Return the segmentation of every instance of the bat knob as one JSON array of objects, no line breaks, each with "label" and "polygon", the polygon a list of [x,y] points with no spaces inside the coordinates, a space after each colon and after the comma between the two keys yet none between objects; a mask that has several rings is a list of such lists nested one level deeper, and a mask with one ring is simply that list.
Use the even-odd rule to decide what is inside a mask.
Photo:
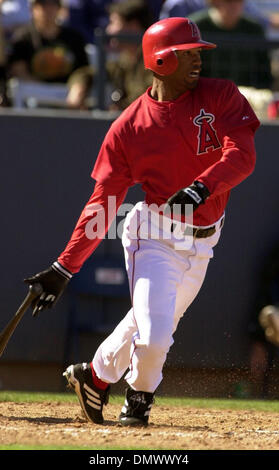
[{"label": "bat knob", "polygon": [[39,295],[43,292],[43,288],[41,284],[40,283],[36,283],[29,286],[29,292],[33,294],[34,296],[35,297]]}]

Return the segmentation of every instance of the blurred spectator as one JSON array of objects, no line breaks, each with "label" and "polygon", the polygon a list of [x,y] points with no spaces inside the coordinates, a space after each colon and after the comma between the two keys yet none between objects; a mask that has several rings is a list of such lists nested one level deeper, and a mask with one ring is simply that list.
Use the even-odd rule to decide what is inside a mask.
[{"label": "blurred spectator", "polygon": [[269,393],[270,375],[278,363],[279,355],[279,245],[277,244],[271,251],[267,257],[259,277],[258,296],[256,300],[248,327],[248,330],[251,341],[250,362],[250,371],[252,384],[255,388],[255,392],[263,398],[267,398]]},{"label": "blurred spectator", "polygon": [[205,40],[209,39],[213,34],[218,45],[218,40],[216,35],[220,35],[223,40],[226,35],[229,40],[235,38],[243,41],[244,48],[238,45],[234,45],[226,47],[219,47],[214,53],[214,62],[210,52],[203,55],[203,75],[230,79],[240,86],[247,86],[254,87],[258,89],[267,89],[271,87],[272,81],[270,60],[266,49],[247,45],[245,47],[245,42],[249,38],[253,43],[253,40],[265,39],[265,33],[263,28],[259,23],[244,15],[244,0],[208,0],[209,9],[201,10],[190,16],[198,26]]},{"label": "blurred spectator", "polygon": [[[165,0],[147,0],[148,7],[150,12],[152,16],[152,20],[151,23],[153,23],[159,20],[159,15],[163,5],[165,2]],[[121,2],[124,0],[113,0],[109,3],[114,3]]]},{"label": "blurred spectator", "polygon": [[28,0],[0,0],[0,106],[9,106],[9,101],[7,95],[7,66],[6,62],[9,51],[10,40],[12,35],[17,28],[25,24],[30,24],[31,18],[29,4]]},{"label": "blurred spectator", "polygon": [[187,17],[191,14],[199,10],[203,9],[207,7],[206,0],[166,0],[162,2],[162,6],[159,14],[159,18],[162,19],[169,17]]},{"label": "blurred spectator", "polygon": [[[195,12],[208,7],[207,0],[166,0],[162,2],[162,7],[160,13],[160,20],[167,17],[180,16],[184,17],[190,15]],[[265,28],[272,28],[279,29],[279,13],[275,12],[266,13],[256,5],[254,1],[250,0],[246,0],[244,3],[244,8],[245,14],[257,20]]]},{"label": "blurred spectator", "polygon": [[[151,72],[144,70],[141,47],[141,37],[143,33],[152,22],[152,15],[145,0],[126,0],[124,1],[112,3],[109,8],[109,23],[106,29],[106,33],[110,35],[115,35],[120,34],[125,36],[120,39],[112,37],[109,43],[109,50],[114,52],[114,56],[108,56],[107,69],[107,76],[112,88],[110,109],[121,110],[125,108],[141,94],[151,85],[152,77]],[[126,39],[125,35],[132,37]]]},{"label": "blurred spectator", "polygon": [[[8,105],[6,89],[6,45],[5,36],[2,25],[2,21],[0,21],[0,106],[6,106]],[[4,0],[0,0],[0,7],[2,6]],[[2,10],[0,9],[0,20],[2,19],[1,14]]]},{"label": "blurred spectator", "polygon": [[148,0],[148,4],[151,11],[153,15],[153,21],[151,22],[155,22],[159,20],[159,18],[160,12],[165,1],[166,0]]},{"label": "blurred spectator", "polygon": [[279,117],[279,99],[275,97],[276,95],[274,97],[274,99],[272,99],[268,106],[268,118],[272,120],[274,119],[278,119]]},{"label": "blurred spectator", "polygon": [[31,19],[29,4],[29,0],[1,0],[1,20],[2,26],[4,30],[6,38],[10,38],[11,35],[17,27],[30,23]]},{"label": "blurred spectator", "polygon": [[72,108],[84,109],[86,97],[91,85],[91,77],[83,38],[76,32],[65,27],[58,25],[56,20],[58,16],[60,7],[60,0],[32,0],[32,16],[33,20],[32,24],[21,28],[15,33],[12,44],[9,60],[9,76],[28,81],[36,81],[50,83],[64,83],[69,85],[69,92],[67,98],[67,105]]},{"label": "blurred spectator", "polygon": [[105,29],[108,23],[108,16],[107,7],[111,2],[111,0],[62,0],[63,10],[63,18],[61,14],[61,17],[64,25],[78,31],[83,37],[86,43],[91,44],[95,43],[94,30],[97,28]]}]

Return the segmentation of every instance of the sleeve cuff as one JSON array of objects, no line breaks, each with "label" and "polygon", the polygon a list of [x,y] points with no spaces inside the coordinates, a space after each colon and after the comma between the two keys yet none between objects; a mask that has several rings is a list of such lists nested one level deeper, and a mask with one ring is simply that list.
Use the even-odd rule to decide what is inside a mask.
[{"label": "sleeve cuff", "polygon": [[73,274],[61,265],[59,262],[55,261],[52,265],[52,269],[53,269],[66,278],[70,280],[73,276]]}]

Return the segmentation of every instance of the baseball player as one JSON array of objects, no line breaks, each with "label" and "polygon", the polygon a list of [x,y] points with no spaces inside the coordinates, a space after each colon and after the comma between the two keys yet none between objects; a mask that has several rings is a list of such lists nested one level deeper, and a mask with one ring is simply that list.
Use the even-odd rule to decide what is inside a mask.
[{"label": "baseball player", "polygon": [[[253,171],[255,163],[254,133],[260,124],[252,109],[233,83],[224,79],[201,78],[201,51],[216,48],[214,44],[203,41],[196,25],[187,18],[168,18],[151,25],[144,34],[142,44],[145,68],[154,72],[152,86],[129,106],[112,124],[102,144],[92,175],[96,182],[94,191],[82,212],[69,242],[64,250],[50,268],[25,280],[29,285],[39,281],[43,287],[43,294],[34,301],[34,314],[55,304],[70,280],[96,248],[107,231],[115,215],[108,211],[108,198],[114,196],[116,200],[116,210],[121,205],[130,186],[140,182],[145,193],[145,200],[137,203],[126,217],[122,238],[131,294],[131,309],[96,351],[92,361],[69,366],[64,373],[70,385],[75,391],[87,419],[94,423],[103,423],[103,406],[107,403],[111,384],[116,383],[126,372],[125,379],[128,385],[125,402],[119,417],[121,425],[147,425],[155,392],[162,379],[162,369],[180,319],[198,293],[203,283],[209,261],[217,244],[224,221],[224,213],[231,189],[240,183]],[[95,238],[91,232],[93,226],[92,222],[102,209],[106,216],[105,225]],[[193,220],[189,222],[189,205],[193,210]],[[180,206],[180,217],[175,209]]]}]

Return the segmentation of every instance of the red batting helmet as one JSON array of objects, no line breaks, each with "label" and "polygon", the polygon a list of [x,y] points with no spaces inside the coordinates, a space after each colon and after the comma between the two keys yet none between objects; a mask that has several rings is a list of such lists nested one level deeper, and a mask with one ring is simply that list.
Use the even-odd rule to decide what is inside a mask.
[{"label": "red batting helmet", "polygon": [[177,17],[171,17],[159,21],[150,26],[145,33],[142,41],[143,55],[145,68],[149,69],[158,74],[163,76],[172,74],[176,69],[178,64],[178,60],[174,51],[179,50],[186,50],[196,48],[212,49],[217,45],[202,40],[198,26],[193,22],[187,18]]}]

